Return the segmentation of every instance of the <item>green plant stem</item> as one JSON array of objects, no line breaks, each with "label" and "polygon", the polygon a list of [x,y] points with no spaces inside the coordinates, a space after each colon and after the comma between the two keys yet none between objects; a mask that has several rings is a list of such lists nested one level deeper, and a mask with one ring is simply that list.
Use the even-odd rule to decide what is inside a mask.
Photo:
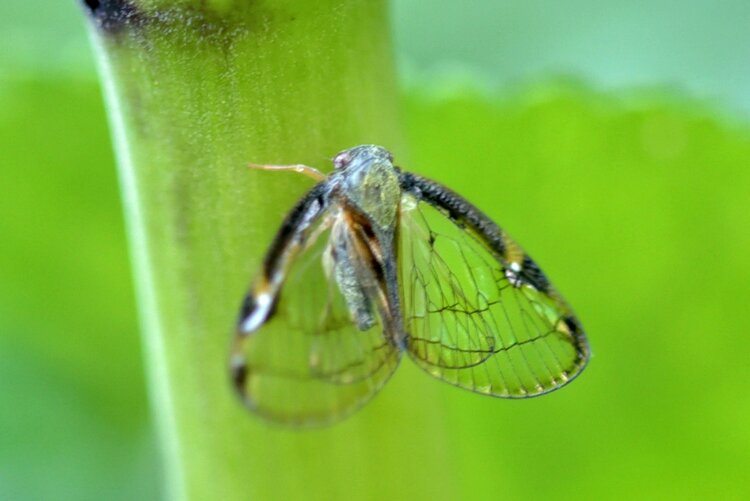
[{"label": "green plant stem", "polygon": [[[233,396],[227,376],[227,351],[240,301],[283,215],[310,185],[310,180],[293,174],[250,171],[246,163],[305,163],[330,170],[329,158],[339,150],[361,143],[386,144],[398,153],[401,148],[387,14],[384,0],[192,1],[112,1],[87,3],[96,47],[119,158],[120,175],[136,279],[151,397],[165,459],[168,495],[174,499],[300,499],[314,493],[325,498],[349,497],[356,488],[378,497],[389,475],[405,484],[408,473],[392,467],[388,454],[397,449],[398,437],[384,439],[377,415],[398,416],[410,403],[410,397],[392,397],[370,416],[357,417],[330,430],[301,433],[271,428],[249,415]],[[430,450],[421,468],[443,461],[441,454]],[[442,490],[446,482],[430,480],[415,489]],[[422,433],[431,434],[430,420],[419,417]]]}]

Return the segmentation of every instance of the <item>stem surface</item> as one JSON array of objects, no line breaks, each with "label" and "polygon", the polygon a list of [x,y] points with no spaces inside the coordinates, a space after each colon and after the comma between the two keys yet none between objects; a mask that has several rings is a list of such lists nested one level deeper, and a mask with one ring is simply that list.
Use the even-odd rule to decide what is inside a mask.
[{"label": "stem surface", "polygon": [[[283,215],[311,184],[304,176],[248,170],[247,163],[304,163],[330,170],[330,158],[338,151],[362,143],[384,144],[399,155],[401,148],[387,12],[384,0],[184,1],[86,0],[118,154],[122,191],[134,265],[153,408],[165,457],[166,487],[172,499],[231,499],[373,498],[414,494],[443,497],[457,488],[438,473],[451,465],[444,447],[436,445],[409,457],[420,463],[408,465],[398,461],[403,431],[421,436],[425,444],[442,429],[440,417],[414,406],[423,396],[388,390],[355,417],[330,429],[302,432],[272,428],[249,415],[234,397],[228,380],[227,351],[240,301]],[[412,468],[436,473],[414,478]],[[386,423],[399,423],[399,431]]]}]

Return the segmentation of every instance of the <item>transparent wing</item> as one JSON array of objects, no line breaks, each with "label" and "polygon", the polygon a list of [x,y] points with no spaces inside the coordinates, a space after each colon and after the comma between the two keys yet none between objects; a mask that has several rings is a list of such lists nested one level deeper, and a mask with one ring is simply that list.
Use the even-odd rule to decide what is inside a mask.
[{"label": "transparent wing", "polygon": [[[388,379],[398,364],[399,354],[392,341],[393,336],[385,330],[376,298],[372,298],[372,326],[357,326],[332,274],[333,258],[328,244],[331,232],[330,221],[320,214],[316,220],[287,239],[285,245],[274,245],[271,252],[278,252],[281,258],[268,257],[264,276],[257,280],[247,298],[233,350],[232,370],[235,387],[248,407],[271,421],[301,426],[327,424],[346,417],[372,398]],[[363,288],[364,294],[373,295],[375,280],[363,260],[353,263],[358,269],[358,280],[369,285]],[[350,232],[344,238],[355,238]]]},{"label": "transparent wing", "polygon": [[577,376],[585,366],[589,352],[583,331],[573,313],[532,260],[499,228],[465,200],[434,182],[409,174],[404,186],[407,192],[402,206],[401,267],[405,329],[408,335],[408,350],[412,359],[431,375],[472,391],[507,398],[522,398],[543,394],[562,386]]}]

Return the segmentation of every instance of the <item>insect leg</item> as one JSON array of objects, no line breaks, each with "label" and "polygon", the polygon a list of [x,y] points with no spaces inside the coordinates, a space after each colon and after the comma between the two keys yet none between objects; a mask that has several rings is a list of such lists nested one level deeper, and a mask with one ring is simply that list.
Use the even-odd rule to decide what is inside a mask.
[{"label": "insect leg", "polygon": [[250,163],[247,166],[252,169],[274,171],[291,171],[303,174],[317,181],[321,181],[325,179],[326,175],[312,167],[301,164],[283,165],[260,164]]}]

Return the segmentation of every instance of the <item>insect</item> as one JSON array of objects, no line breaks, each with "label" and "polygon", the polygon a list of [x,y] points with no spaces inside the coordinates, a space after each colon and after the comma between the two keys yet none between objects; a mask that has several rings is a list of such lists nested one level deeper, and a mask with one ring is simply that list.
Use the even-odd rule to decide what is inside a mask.
[{"label": "insect", "polygon": [[388,150],[371,144],[344,150],[333,159],[335,171],[327,177],[308,166],[251,165],[265,170],[291,170],[307,174],[319,181],[289,213],[268,250],[261,271],[243,301],[231,350],[230,368],[233,385],[247,407],[268,420],[298,426],[327,424],[344,418],[369,401],[390,378],[404,353],[430,375],[474,392],[504,398],[526,398],[544,394],[567,384],[585,368],[590,352],[584,332],[576,316],[532,259],[496,224],[466,200],[436,182],[396,168]]}]

